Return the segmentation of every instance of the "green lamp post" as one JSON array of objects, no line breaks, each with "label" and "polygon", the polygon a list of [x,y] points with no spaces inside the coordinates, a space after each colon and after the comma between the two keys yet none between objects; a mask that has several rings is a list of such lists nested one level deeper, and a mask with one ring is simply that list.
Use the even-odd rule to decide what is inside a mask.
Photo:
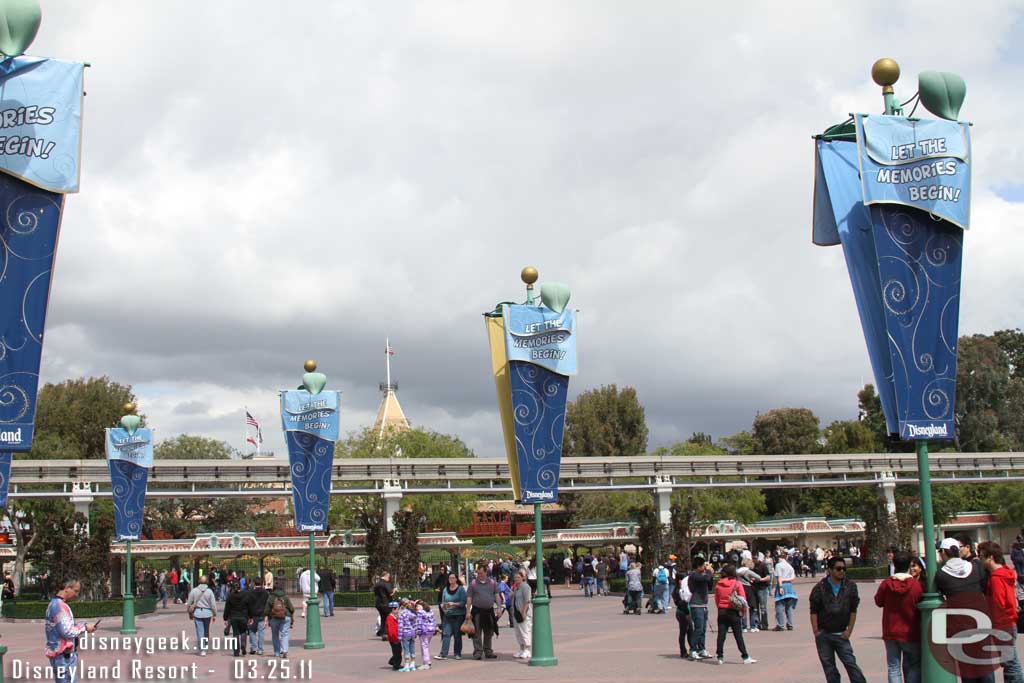
[{"label": "green lamp post", "polygon": [[[126,572],[125,593],[123,602],[122,625],[120,632],[123,635],[132,635],[138,633],[135,624],[135,604],[134,597],[132,551],[132,540],[125,540],[126,546]],[[127,402],[123,407],[125,413],[120,420],[121,426],[131,433],[136,432],[142,420],[136,413],[136,404]]]},{"label": "green lamp post", "polygon": [[[323,649],[325,645],[322,639],[318,594],[316,588],[316,563],[315,532],[309,531],[309,571],[310,591],[309,596],[306,600],[307,608],[307,625],[304,649]],[[317,372],[317,364],[315,360],[309,359],[304,364],[303,388],[312,395],[320,393],[326,383],[326,376]]]}]

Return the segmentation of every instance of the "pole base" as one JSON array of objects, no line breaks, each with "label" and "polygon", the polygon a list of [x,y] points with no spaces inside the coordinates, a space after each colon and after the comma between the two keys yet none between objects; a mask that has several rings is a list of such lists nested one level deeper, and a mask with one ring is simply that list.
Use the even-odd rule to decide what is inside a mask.
[{"label": "pole base", "polygon": [[119,634],[126,635],[132,635],[137,633],[135,626],[135,617],[134,596],[126,596],[124,600],[122,618],[122,627]]},{"label": "pole base", "polygon": [[312,650],[315,649],[323,649],[325,645],[321,638],[321,628],[319,608],[319,599],[315,598],[311,595],[306,601],[307,609],[307,620],[306,641],[303,646],[304,649]]},{"label": "pole base", "polygon": [[549,657],[539,658],[535,657],[531,658],[528,664],[529,666],[544,667],[558,666],[558,662],[557,657],[551,656]]}]

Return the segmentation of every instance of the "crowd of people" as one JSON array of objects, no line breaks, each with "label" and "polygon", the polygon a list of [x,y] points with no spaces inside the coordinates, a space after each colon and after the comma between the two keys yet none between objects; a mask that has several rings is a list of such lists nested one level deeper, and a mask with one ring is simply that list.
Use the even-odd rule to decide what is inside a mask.
[{"label": "crowd of people", "polygon": [[[518,566],[510,557],[507,560],[478,562],[468,583],[446,564],[440,566],[434,578],[439,619],[435,619],[429,600],[398,596],[389,572],[383,572],[374,587],[375,605],[380,616],[376,635],[390,644],[391,656],[388,662],[393,670],[403,672],[430,669],[434,660],[462,659],[464,635],[472,641],[472,658],[478,660],[490,660],[498,658],[493,649],[493,640],[505,619],[514,633],[518,647],[515,658],[531,659],[532,610],[536,573],[532,571],[534,586],[530,585],[531,575],[529,559]],[[436,635],[441,635],[439,652],[431,659],[431,640]]]}]

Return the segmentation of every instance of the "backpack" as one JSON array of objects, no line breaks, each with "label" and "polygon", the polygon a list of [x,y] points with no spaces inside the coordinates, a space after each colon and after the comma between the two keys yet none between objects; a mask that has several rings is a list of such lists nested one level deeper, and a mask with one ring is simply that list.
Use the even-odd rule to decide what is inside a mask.
[{"label": "backpack", "polygon": [[692,593],[688,586],[688,575],[679,582],[679,593],[680,597],[683,602],[689,603],[692,597]]},{"label": "backpack", "polygon": [[280,596],[275,596],[271,608],[270,617],[276,619],[284,619],[287,615],[287,607],[284,598]]},{"label": "backpack", "polygon": [[656,578],[658,584],[668,584],[668,573],[664,566],[658,568],[657,575],[657,580]]}]

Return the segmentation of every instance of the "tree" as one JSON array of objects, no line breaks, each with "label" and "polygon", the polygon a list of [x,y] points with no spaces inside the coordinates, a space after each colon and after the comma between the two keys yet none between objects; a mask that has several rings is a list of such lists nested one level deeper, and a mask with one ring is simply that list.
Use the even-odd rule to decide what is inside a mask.
[{"label": "tree", "polygon": [[884,446],[888,440],[888,431],[880,398],[875,389],[874,384],[866,384],[858,393],[858,420],[874,435],[876,443]]},{"label": "tree", "polygon": [[[151,537],[159,529],[174,538],[185,538],[193,536],[202,530],[211,531],[245,530],[256,531],[271,529],[279,525],[278,515],[261,511],[262,505],[257,497],[212,497],[206,498],[193,497],[169,498],[147,497],[144,514],[143,533]],[[225,442],[211,438],[183,434],[163,441],[154,448],[154,459],[181,459],[228,460],[238,452]],[[164,485],[155,481],[148,486],[152,490],[158,490]]]},{"label": "tree", "polygon": [[1024,528],[1024,484],[1018,483],[1007,483],[994,486],[990,493],[990,505],[989,509],[997,515],[1001,524],[1018,528]]},{"label": "tree", "polygon": [[1017,328],[995,331],[992,336],[993,340],[1007,356],[1009,365],[1010,377],[1015,380],[1024,379],[1024,332]]},{"label": "tree", "polygon": [[838,420],[831,423],[824,431],[825,445],[824,452],[837,454],[850,453],[873,453],[882,449],[884,442],[879,441],[877,435],[864,421]]},{"label": "tree", "polygon": [[759,454],[808,454],[818,451],[819,421],[811,410],[804,408],[776,408],[757,416],[753,423],[753,443],[755,451]]},{"label": "tree", "polygon": [[1005,432],[1009,419],[1005,398],[1011,386],[1010,361],[1006,353],[992,338],[980,334],[969,337],[963,337],[959,340],[955,415],[959,449],[968,452],[977,452],[997,450],[1008,450],[1010,444]]},{"label": "tree", "polygon": [[724,437],[720,441],[720,446],[730,454],[735,455],[748,455],[755,454],[753,437],[750,432],[744,430],[733,435]]},{"label": "tree", "polygon": [[[461,458],[474,457],[473,451],[458,437],[420,428],[404,430],[386,430],[383,437],[371,427],[351,434],[344,440],[336,443],[336,458]],[[425,517],[425,528],[449,531],[462,529],[472,523],[478,498],[475,494],[451,494],[440,495],[414,494],[403,497],[403,506]],[[363,511],[374,513],[381,504],[379,495],[332,497],[329,519],[332,525],[340,528],[360,526],[366,515],[360,516]]]},{"label": "tree", "polygon": [[645,420],[644,410],[633,387],[624,387],[621,391],[613,384],[580,393],[576,400],[567,404],[563,449],[563,456],[585,456],[602,457],[631,456],[645,453],[647,448],[648,430]]},{"label": "tree", "polygon": [[574,527],[590,523],[618,522],[634,519],[636,510],[647,507],[653,508],[653,500],[650,494],[644,491],[629,490],[625,491],[595,491],[561,495],[561,502],[571,510],[570,524]]},{"label": "tree", "polygon": [[693,546],[703,535],[708,525],[720,521],[732,521],[747,524],[757,521],[766,511],[766,500],[762,490],[750,488],[737,487],[733,488],[704,489],[696,488],[676,490],[672,496],[671,519],[671,542],[676,554],[682,558],[685,567],[689,563]]},{"label": "tree", "polygon": [[58,384],[47,383],[40,390],[38,395],[35,430],[37,435],[47,434],[57,438],[62,446],[80,453],[80,457],[88,459],[105,459],[105,441],[104,428],[115,426],[124,413],[124,404],[137,401],[130,385],[121,385],[104,376],[97,378],[83,378],[66,380]]}]

